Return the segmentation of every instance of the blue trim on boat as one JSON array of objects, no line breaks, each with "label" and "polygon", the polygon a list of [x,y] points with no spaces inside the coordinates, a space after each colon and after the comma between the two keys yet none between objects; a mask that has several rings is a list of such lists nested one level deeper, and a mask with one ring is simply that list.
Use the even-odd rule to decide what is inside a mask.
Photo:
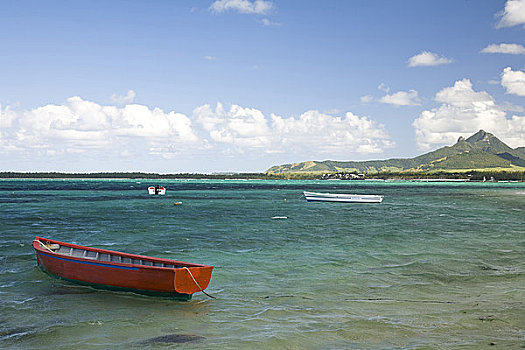
[{"label": "blue trim on boat", "polygon": [[134,270],[136,271],[140,269],[136,267],[134,267],[120,266],[116,265],[100,263],[84,261],[82,261],[71,259],[60,257],[55,256],[40,252],[40,254],[48,257],[60,260],[68,261],[78,263],[91,265],[107,267],[114,268],[129,270]]}]

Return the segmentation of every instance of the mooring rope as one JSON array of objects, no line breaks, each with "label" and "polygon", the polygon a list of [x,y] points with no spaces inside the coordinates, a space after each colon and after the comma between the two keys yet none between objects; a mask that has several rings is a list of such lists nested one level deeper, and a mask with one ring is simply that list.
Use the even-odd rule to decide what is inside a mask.
[{"label": "mooring rope", "polygon": [[38,242],[41,246],[49,251],[54,253],[55,252],[42,242],[36,239],[35,238],[33,242]]},{"label": "mooring rope", "polygon": [[204,291],[204,290],[199,284],[196,280],[191,272],[188,267],[184,267],[182,268],[186,269],[193,280],[200,290],[202,292],[207,296],[214,299],[217,298],[211,295],[210,295]]}]

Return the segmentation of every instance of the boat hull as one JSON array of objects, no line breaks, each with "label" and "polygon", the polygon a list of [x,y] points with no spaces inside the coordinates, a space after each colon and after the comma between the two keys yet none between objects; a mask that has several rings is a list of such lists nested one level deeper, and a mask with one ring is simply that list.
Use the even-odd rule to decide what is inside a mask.
[{"label": "boat hull", "polygon": [[325,193],[307,192],[303,192],[303,193],[307,201],[337,202],[350,203],[381,203],[384,197],[380,195],[370,195],[348,194],[335,194]]},{"label": "boat hull", "polygon": [[[193,293],[204,290],[208,285],[211,279],[212,266],[192,264],[172,260],[155,258],[117,252],[80,246],[65,243],[36,237],[33,243],[35,250],[39,267],[52,276],[69,281],[98,288],[123,291],[131,291],[136,293],[150,295],[169,296],[179,299],[190,299]],[[97,253],[112,257],[120,257],[120,260],[132,259],[145,263],[169,265],[174,267],[145,266],[137,264],[112,262],[65,255],[45,249],[39,241],[49,244],[57,243],[63,246],[82,251]]]},{"label": "boat hull", "polygon": [[149,296],[162,297],[173,299],[186,301],[192,299],[192,294],[188,294],[172,292],[163,292],[147,290],[131,288],[114,286],[112,285],[100,284],[89,282],[66,278],[56,275],[48,271],[41,265],[39,267],[43,272],[52,277],[61,280],[76,284],[90,287],[98,289],[119,292],[127,292]]}]

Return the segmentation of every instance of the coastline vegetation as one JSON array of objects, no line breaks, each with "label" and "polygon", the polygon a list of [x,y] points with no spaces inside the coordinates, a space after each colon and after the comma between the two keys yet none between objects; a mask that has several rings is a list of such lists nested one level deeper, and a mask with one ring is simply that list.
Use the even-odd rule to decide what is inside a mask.
[{"label": "coastline vegetation", "polygon": [[84,173],[49,172],[48,172],[0,172],[0,178],[7,179],[93,179],[260,179],[265,177],[265,175],[260,173],[214,173],[210,174],[192,173],[186,173],[164,174],[141,172],[106,172]]},{"label": "coastline vegetation", "polygon": [[[317,172],[261,173],[214,173],[210,174],[190,173],[163,174],[139,172],[107,172],[85,173],[45,172],[0,172],[0,179],[153,179],[163,180],[163,179],[246,179],[276,180],[280,179],[297,180],[317,180],[326,178],[326,174],[332,174],[331,179],[343,179],[352,173],[336,172],[325,173]],[[508,168],[488,168],[486,169],[423,171],[386,171],[362,174],[356,179],[367,180],[453,180],[478,181],[525,181],[525,169],[521,168],[516,169]]]},{"label": "coastline vegetation", "polygon": [[[493,169],[450,170],[430,171],[386,171],[362,174],[359,178],[350,179],[349,181],[356,180],[449,180],[480,181],[525,181],[525,169],[516,170],[512,169],[500,169],[497,168]],[[316,172],[309,173],[303,172],[291,173],[271,174],[266,174],[265,178],[272,179],[278,179],[313,180],[326,178],[327,173],[323,174]],[[342,172],[338,173],[329,173],[332,175],[331,179],[344,179],[348,173]]]}]

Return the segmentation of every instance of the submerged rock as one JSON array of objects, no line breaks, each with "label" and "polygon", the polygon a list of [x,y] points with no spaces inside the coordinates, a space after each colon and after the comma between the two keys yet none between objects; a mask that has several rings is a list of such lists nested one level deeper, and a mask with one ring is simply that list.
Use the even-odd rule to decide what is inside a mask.
[{"label": "submerged rock", "polygon": [[164,344],[173,343],[179,343],[196,342],[204,340],[205,338],[200,336],[189,334],[169,334],[165,335],[159,336],[144,340],[139,343],[143,345],[152,344],[159,344],[166,343]]}]

